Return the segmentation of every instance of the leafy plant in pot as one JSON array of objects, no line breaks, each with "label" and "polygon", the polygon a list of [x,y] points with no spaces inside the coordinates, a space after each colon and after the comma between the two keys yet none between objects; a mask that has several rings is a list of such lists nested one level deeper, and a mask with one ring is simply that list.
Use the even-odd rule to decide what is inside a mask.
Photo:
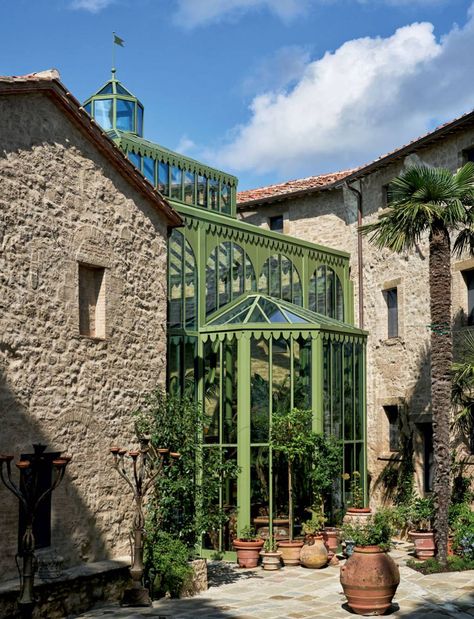
[{"label": "leafy plant in pot", "polygon": [[400,509],[402,516],[404,513],[410,528],[408,533],[410,540],[413,541],[415,548],[415,555],[418,559],[423,560],[434,556],[436,548],[435,545],[434,534],[432,527],[434,516],[434,504],[432,496],[424,498],[418,497],[413,500],[406,506],[401,506]]},{"label": "leafy plant in pot", "polygon": [[390,547],[393,532],[394,512],[387,509],[370,516],[365,523],[357,522],[352,523],[346,522],[343,526],[343,536],[355,542],[354,553],[350,556],[345,565],[341,567],[340,580],[349,605],[356,614],[367,615],[381,615],[388,609],[394,596],[400,580],[399,568],[387,552]]},{"label": "leafy plant in pot", "polygon": [[264,544],[264,539],[258,538],[253,527],[248,526],[242,529],[239,537],[233,540],[233,544],[237,554],[237,559],[239,567],[248,568],[253,568],[257,566],[259,559],[259,554]]},{"label": "leafy plant in pot", "polygon": [[281,568],[281,553],[277,547],[277,543],[274,537],[270,537],[264,541],[263,549],[260,551],[260,555],[262,558],[262,568],[265,570],[273,571]]},{"label": "leafy plant in pot", "polygon": [[293,473],[295,463],[310,457],[314,448],[314,439],[315,435],[312,431],[312,411],[303,409],[292,408],[294,409],[278,409],[273,413],[271,435],[271,445],[275,452],[279,452],[285,456],[287,460],[289,524],[289,540],[278,542],[278,547],[282,554],[282,559],[285,565],[298,565],[300,552],[303,541],[293,539],[294,520],[293,493]]},{"label": "leafy plant in pot", "polygon": [[357,522],[364,523],[369,517],[371,513],[371,509],[368,507],[364,507],[364,499],[363,490],[361,484],[361,474],[357,471],[353,471],[351,475],[347,473],[343,474],[343,479],[347,480],[350,479],[350,504],[343,519],[343,523],[353,523]]},{"label": "leafy plant in pot", "polygon": [[300,562],[304,567],[311,568],[320,568],[326,565],[328,561],[328,552],[324,543],[322,533],[322,529],[326,520],[322,511],[317,509],[312,511],[312,518],[302,524],[302,528],[305,535],[305,545],[301,548],[300,557]]}]

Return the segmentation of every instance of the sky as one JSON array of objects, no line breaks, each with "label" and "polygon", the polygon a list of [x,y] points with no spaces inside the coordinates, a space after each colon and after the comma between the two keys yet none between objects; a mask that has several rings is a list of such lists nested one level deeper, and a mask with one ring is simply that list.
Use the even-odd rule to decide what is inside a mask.
[{"label": "sky", "polygon": [[56,67],[65,86],[82,102],[110,78],[113,30],[126,42],[123,48],[115,46],[117,76],[145,105],[145,138],[239,176],[240,190],[359,166],[474,108],[474,0],[0,0],[0,75],[18,75]]}]

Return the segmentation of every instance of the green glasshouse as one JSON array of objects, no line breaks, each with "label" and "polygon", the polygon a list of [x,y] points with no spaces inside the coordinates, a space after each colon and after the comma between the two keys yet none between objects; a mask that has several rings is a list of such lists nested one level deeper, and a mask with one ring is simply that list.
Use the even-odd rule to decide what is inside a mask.
[{"label": "green glasshouse", "polygon": [[[311,408],[314,430],[339,437],[344,442],[344,472],[359,470],[366,479],[365,374],[365,333],[353,326],[353,296],[349,273],[349,255],[247,224],[236,217],[236,178],[143,139],[143,106],[112,74],[112,79],[83,105],[149,181],[155,186],[182,216],[186,225],[173,231],[169,240],[168,293],[168,390],[193,394],[204,407],[203,450],[216,450],[223,459],[234,459],[240,467],[239,479],[223,484],[219,498],[220,504],[238,521],[203,539],[203,554],[218,550],[225,553],[231,550],[232,533],[259,518],[275,519],[287,510],[282,463],[269,446],[272,412],[278,407]],[[333,505],[344,506],[349,489],[345,482],[337,480]],[[303,494],[295,499],[302,513],[305,499]]]}]

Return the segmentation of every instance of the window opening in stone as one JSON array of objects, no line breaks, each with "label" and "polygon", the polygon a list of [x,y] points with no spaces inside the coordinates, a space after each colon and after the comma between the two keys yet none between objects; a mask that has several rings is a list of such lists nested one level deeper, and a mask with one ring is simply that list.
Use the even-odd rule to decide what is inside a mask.
[{"label": "window opening in stone", "polygon": [[397,288],[393,288],[384,291],[384,295],[387,306],[387,337],[390,338],[394,337],[398,337],[398,299]]},{"label": "window opening in stone", "polygon": [[398,451],[400,448],[399,418],[398,405],[388,405],[383,407],[388,421],[389,435],[389,449],[391,452]]},{"label": "window opening in stone", "polygon": [[470,326],[474,325],[474,270],[464,271],[463,275],[466,284],[467,292],[467,324]]},{"label": "window opening in stone", "polygon": [[270,230],[275,231],[281,233],[283,233],[283,215],[278,215],[269,218],[269,226]]},{"label": "window opening in stone", "polygon": [[79,267],[79,330],[81,335],[98,338],[105,338],[105,269],[80,264]]}]

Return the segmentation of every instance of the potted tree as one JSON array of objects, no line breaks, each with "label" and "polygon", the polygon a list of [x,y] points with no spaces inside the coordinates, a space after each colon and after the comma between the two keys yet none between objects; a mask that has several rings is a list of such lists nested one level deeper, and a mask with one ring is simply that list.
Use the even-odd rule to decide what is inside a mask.
[{"label": "potted tree", "polygon": [[258,538],[253,527],[248,526],[241,530],[239,537],[233,540],[233,544],[237,554],[237,559],[239,567],[248,568],[252,568],[257,567],[260,552],[264,544],[264,539]]},{"label": "potted tree", "polygon": [[357,522],[364,523],[369,517],[371,513],[370,507],[364,507],[364,499],[363,490],[361,484],[361,474],[357,471],[353,471],[351,475],[345,473],[342,478],[346,480],[350,479],[350,504],[343,519],[343,523],[353,523]]},{"label": "potted tree", "polygon": [[357,522],[346,522],[343,526],[343,533],[346,538],[354,540],[355,544],[354,551],[347,561],[345,565],[341,567],[340,580],[342,586],[350,607],[356,614],[367,615],[381,615],[388,609],[394,596],[400,580],[399,568],[393,560],[387,553],[389,549],[393,532],[393,512],[389,510],[381,510],[375,514],[370,516],[365,523]]},{"label": "potted tree", "polygon": [[423,498],[419,497],[415,499],[405,508],[406,518],[410,528],[408,535],[415,547],[415,555],[417,559],[424,560],[434,556],[436,548],[435,545],[434,533],[432,527],[434,516],[434,503],[432,497]]},{"label": "potted tree", "polygon": [[314,446],[315,433],[312,432],[312,411],[294,408],[292,409],[279,409],[275,411],[272,419],[271,438],[270,443],[275,452],[279,452],[285,456],[287,461],[289,530],[289,540],[278,541],[278,547],[282,554],[282,559],[285,565],[298,565],[300,552],[303,542],[302,540],[294,540],[293,536],[294,530],[293,484],[294,466],[297,461],[302,461],[310,457]]},{"label": "potted tree", "polygon": [[281,568],[281,553],[277,547],[277,542],[273,536],[265,540],[263,548],[260,552],[260,556],[262,557],[262,568],[265,570],[272,571],[277,570]]},{"label": "potted tree", "polygon": [[302,524],[302,528],[305,535],[305,543],[300,552],[300,562],[304,567],[311,568],[320,568],[326,565],[328,561],[328,552],[324,543],[322,533],[322,529],[326,520],[321,510],[316,509],[312,511],[312,518]]}]

